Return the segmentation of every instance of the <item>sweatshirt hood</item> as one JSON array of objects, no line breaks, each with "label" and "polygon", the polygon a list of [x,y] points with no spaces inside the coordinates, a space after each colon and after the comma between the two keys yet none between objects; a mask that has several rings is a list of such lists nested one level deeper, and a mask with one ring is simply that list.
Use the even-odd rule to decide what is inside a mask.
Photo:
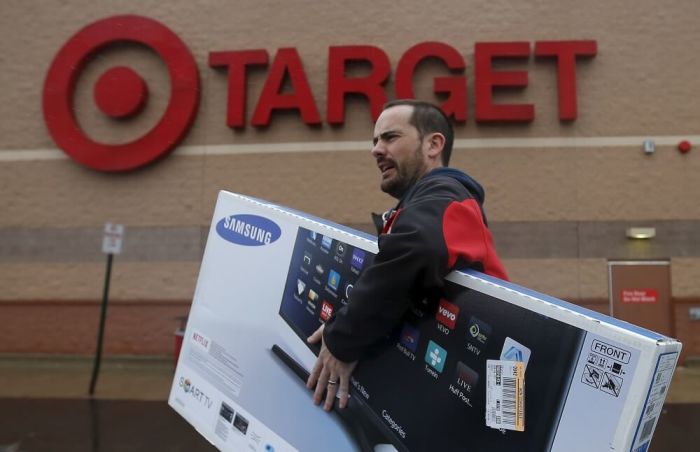
[{"label": "sweatshirt hood", "polygon": [[441,167],[433,170],[424,176],[424,178],[428,178],[438,176],[447,176],[457,180],[471,193],[474,198],[478,201],[479,205],[483,205],[485,198],[485,192],[482,186],[477,181],[467,174],[460,170],[453,168],[445,167]]}]

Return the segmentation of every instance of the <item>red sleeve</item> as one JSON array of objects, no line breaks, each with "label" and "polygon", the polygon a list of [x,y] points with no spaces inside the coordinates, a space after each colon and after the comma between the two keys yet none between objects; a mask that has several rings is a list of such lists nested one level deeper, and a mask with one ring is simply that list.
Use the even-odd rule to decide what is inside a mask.
[{"label": "red sleeve", "polygon": [[483,268],[479,269],[487,274],[505,280],[509,279],[506,272],[495,252],[492,235],[484,223],[480,207],[475,199],[466,199],[460,202],[452,202],[445,210],[443,218],[443,234],[448,254],[447,268],[453,269],[459,263],[470,267],[479,264]]}]

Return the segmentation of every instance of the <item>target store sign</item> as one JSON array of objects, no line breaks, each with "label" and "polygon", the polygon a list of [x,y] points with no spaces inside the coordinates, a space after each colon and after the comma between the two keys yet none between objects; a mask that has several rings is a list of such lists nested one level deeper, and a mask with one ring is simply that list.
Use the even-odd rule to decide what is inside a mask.
[{"label": "target store sign", "polygon": [[[197,65],[188,48],[172,30],[154,19],[133,15],[111,17],[92,23],[79,31],[64,44],[49,67],[43,90],[43,108],[46,125],[55,143],[77,162],[99,171],[129,171],[151,163],[175,148],[188,132],[195,118],[199,102],[200,84]],[[81,128],[74,114],[73,99],[77,80],[82,70],[94,55],[114,42],[134,42],[151,48],[163,61],[167,67],[171,83],[170,101],[163,115],[155,126],[142,136],[127,144],[106,144],[91,139]],[[496,104],[493,100],[494,89],[527,88],[528,71],[494,70],[493,60],[509,59],[526,60],[534,54],[538,61],[554,60],[558,78],[559,119],[572,122],[577,116],[576,65],[578,59],[593,57],[597,52],[596,40],[540,41],[534,43],[534,53],[530,42],[477,42],[474,46],[474,105],[476,122],[526,123],[535,120],[534,104]],[[231,128],[246,127],[248,69],[255,67],[268,67],[266,79],[250,120],[252,126],[268,126],[275,110],[296,110],[305,124],[316,126],[323,122],[299,54],[295,48],[280,48],[272,59],[265,49],[209,52],[209,67],[228,71],[227,115],[224,122]],[[335,125],[344,124],[346,96],[359,96],[367,99],[372,119],[376,120],[388,98],[385,86],[392,74],[389,58],[382,49],[369,45],[329,46],[328,57],[326,123]],[[452,75],[434,77],[433,92],[445,98],[441,106],[444,112],[459,122],[467,121],[468,90],[469,84],[465,75],[466,64],[461,53],[455,48],[441,42],[424,42],[411,47],[400,58],[393,74],[396,98],[414,98],[413,77],[419,64],[428,59],[441,61]],[[148,101],[148,86],[138,73],[124,65],[109,69],[98,78],[93,91],[95,104],[103,114],[116,120],[137,115]],[[371,68],[368,74],[353,76],[347,75],[347,68],[358,64]]]},{"label": "target store sign", "polygon": [[[195,117],[199,101],[199,76],[195,60],[183,42],[168,28],[153,19],[137,16],[115,16],[90,24],[69,39],[60,50],[51,64],[45,80],[43,96],[43,109],[45,121],[49,131],[56,144],[74,160],[88,167],[103,171],[127,171],[146,165],[172,150],[188,131]],[[129,41],[145,45],[157,53],[167,66],[171,83],[170,101],[164,114],[152,129],[134,141],[124,144],[107,144],[98,142],[87,136],[78,123],[73,108],[73,98],[76,82],[83,68],[94,55],[108,44]],[[137,114],[147,99],[147,87],[142,78],[134,71],[125,67],[116,67],[107,71],[98,79],[94,92],[96,105],[106,115],[115,118],[121,118]]]}]

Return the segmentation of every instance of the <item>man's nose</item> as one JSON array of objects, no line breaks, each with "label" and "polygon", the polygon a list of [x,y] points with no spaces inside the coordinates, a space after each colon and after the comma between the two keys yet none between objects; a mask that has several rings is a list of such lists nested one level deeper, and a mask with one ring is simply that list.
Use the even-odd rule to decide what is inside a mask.
[{"label": "man's nose", "polygon": [[378,141],[377,143],[372,146],[371,152],[372,156],[376,158],[380,156],[385,154],[386,151],[384,146],[382,145],[381,141]]}]

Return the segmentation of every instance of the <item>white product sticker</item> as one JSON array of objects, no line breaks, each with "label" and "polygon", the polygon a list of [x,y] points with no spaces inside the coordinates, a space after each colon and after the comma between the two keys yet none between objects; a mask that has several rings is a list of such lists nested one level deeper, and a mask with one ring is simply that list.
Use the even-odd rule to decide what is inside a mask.
[{"label": "white product sticker", "polygon": [[521,361],[487,360],[486,385],[486,425],[493,428],[520,431],[524,431],[524,386],[525,364]]},{"label": "white product sticker", "polygon": [[631,450],[635,451],[646,452],[647,449],[662,410],[663,404],[670,386],[678,355],[678,353],[667,353],[659,357],[657,363],[657,368],[653,376],[647,398],[637,430],[636,440]]},{"label": "white product sticker", "polygon": [[500,358],[501,360],[510,361],[516,361],[523,362],[524,366],[525,370],[532,352],[529,348],[509,337],[506,337],[501,353]]}]

